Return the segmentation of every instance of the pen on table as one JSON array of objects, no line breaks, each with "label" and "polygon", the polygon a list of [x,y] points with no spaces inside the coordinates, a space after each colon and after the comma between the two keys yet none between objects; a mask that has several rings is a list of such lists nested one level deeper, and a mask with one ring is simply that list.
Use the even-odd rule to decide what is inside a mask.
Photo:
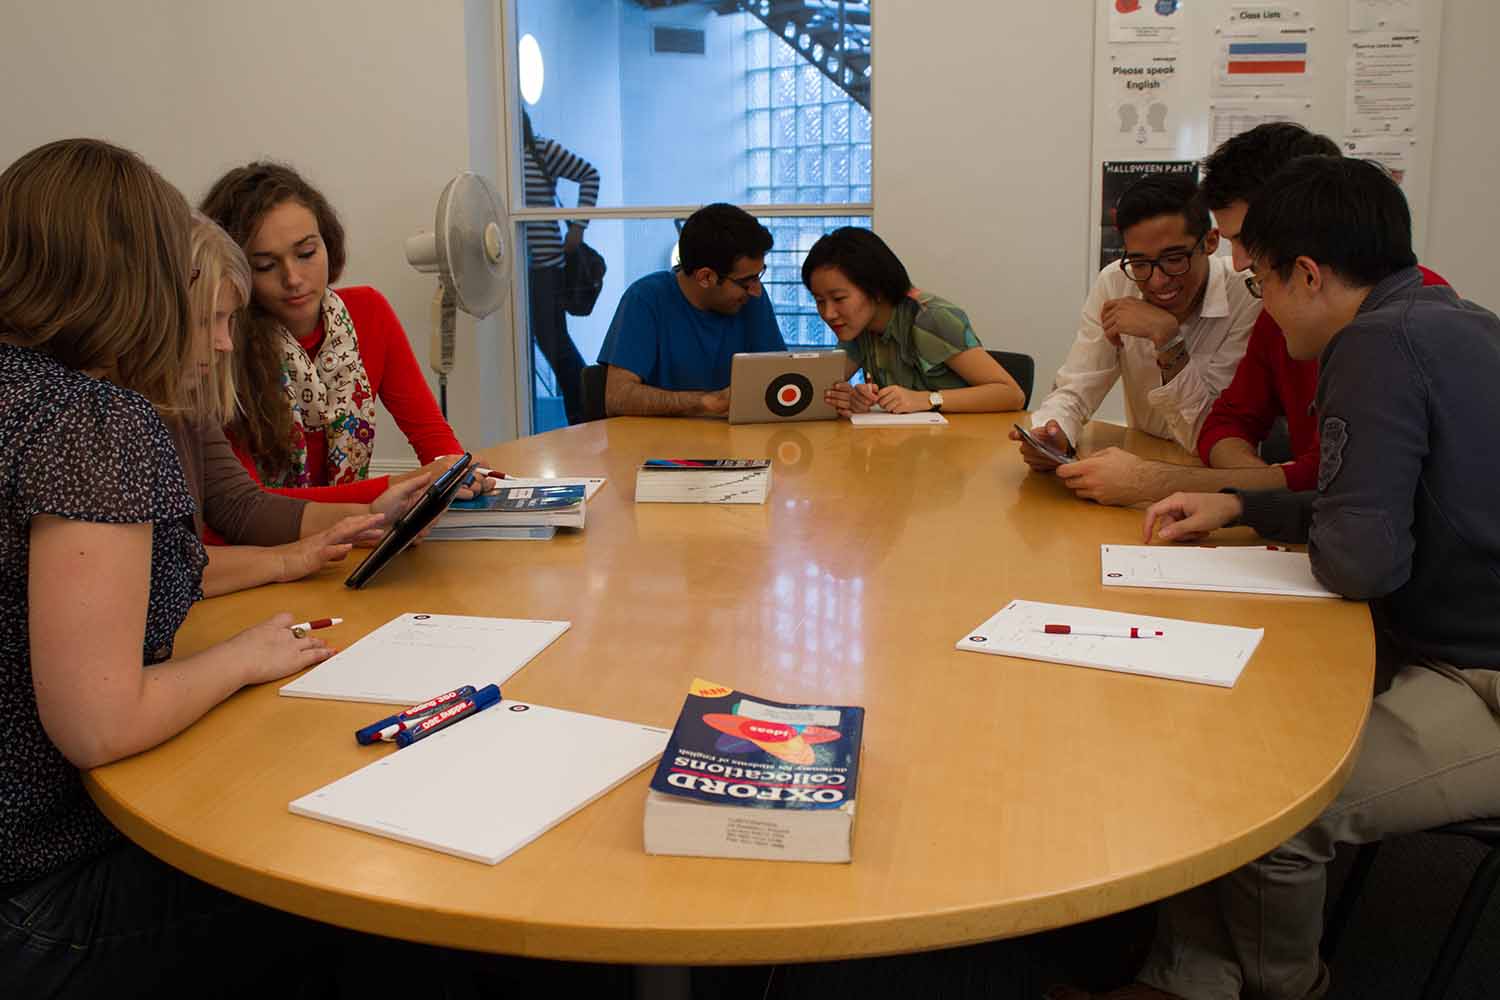
[{"label": "pen on table", "polygon": [[413,726],[404,728],[393,736],[398,748],[405,748],[413,743],[498,703],[502,696],[498,685],[491,684],[477,690],[471,695],[421,720]]},{"label": "pen on table", "polygon": [[476,479],[483,478],[493,479],[498,481],[513,478],[502,472],[481,468],[477,468],[467,476],[463,485],[471,486],[475,483]]},{"label": "pen on table", "polygon": [[343,618],[321,618],[288,626],[296,638],[302,638],[309,632],[339,625],[343,623]]},{"label": "pen on table", "polygon": [[406,725],[424,719],[457,701],[474,695],[476,690],[473,685],[465,685],[406,708],[400,712],[377,721],[356,731],[356,742],[367,745],[392,737]]},{"label": "pen on table", "polygon": [[1140,627],[1114,628],[1100,626],[1076,627],[1063,624],[1046,624],[1042,630],[1048,635],[1071,635],[1134,638],[1155,638],[1164,637],[1163,630]]}]

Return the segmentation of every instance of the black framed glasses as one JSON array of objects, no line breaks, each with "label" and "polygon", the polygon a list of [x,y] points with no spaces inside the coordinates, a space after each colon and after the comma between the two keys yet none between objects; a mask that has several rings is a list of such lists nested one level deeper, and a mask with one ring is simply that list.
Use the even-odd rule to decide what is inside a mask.
[{"label": "black framed glasses", "polygon": [[733,283],[748,293],[752,293],[763,284],[763,279],[767,269],[763,267],[758,273],[752,276],[739,278],[728,275],[720,275],[720,279]]},{"label": "black framed glasses", "polygon": [[1252,273],[1244,277],[1245,285],[1250,295],[1257,300],[1263,299],[1263,283],[1262,279]]},{"label": "black framed glasses", "polygon": [[1190,270],[1193,257],[1203,245],[1208,234],[1207,230],[1188,250],[1173,250],[1156,258],[1124,256],[1121,260],[1121,266],[1127,276],[1138,283],[1144,283],[1149,280],[1156,269],[1160,268],[1164,274],[1173,277],[1183,275]]}]

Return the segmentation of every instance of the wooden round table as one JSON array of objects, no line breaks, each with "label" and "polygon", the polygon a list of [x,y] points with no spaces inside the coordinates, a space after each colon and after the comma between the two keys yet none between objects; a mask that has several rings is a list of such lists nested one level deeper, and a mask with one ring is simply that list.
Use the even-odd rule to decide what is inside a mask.
[{"label": "wooden round table", "polygon": [[[347,619],[329,640],[343,645],[405,611],[571,620],[573,628],[505,685],[508,697],[670,728],[695,674],[779,701],[864,705],[868,714],[852,865],[820,865],[646,856],[641,815],[650,772],[642,772],[494,868],[290,814],[287,803],[392,751],[355,746],[352,730],[389,711],[382,706],[280,698],[273,683],[239,693],[168,744],[89,774],[89,791],[119,829],[170,864],[239,895],[334,924],[410,940],[533,957],[672,965],[806,961],[918,951],[1013,936],[1099,917],[1173,894],[1253,859],[1306,825],[1336,793],[1350,765],[1369,702],[1375,650],[1363,603],[1174,591],[1101,588],[1098,544],[1139,542],[1142,514],[1076,500],[1053,476],[1029,474],[1006,436],[1014,415],[951,415],[948,427],[855,429],[846,422],[740,426],[705,420],[611,419],[508,443],[482,456],[497,468],[524,475],[607,475],[610,481],[590,504],[587,530],[544,542],[429,543],[404,554],[361,593],[341,587],[352,562],[306,580],[201,602],[178,637],[178,652],[190,653],[279,611]],[[1014,597],[1265,628],[1265,638],[1233,690],[956,651],[954,642]],[[634,467],[645,457],[773,457],[773,489],[765,506],[634,504]],[[1190,460],[1166,443],[1096,424],[1083,444],[1118,443],[1141,454]],[[504,769],[475,780],[503,795]],[[1220,540],[1251,541],[1243,528]]]}]

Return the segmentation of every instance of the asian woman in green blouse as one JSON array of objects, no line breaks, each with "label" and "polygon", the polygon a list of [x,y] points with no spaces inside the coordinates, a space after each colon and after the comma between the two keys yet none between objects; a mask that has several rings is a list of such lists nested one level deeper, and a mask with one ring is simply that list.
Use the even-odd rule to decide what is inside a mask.
[{"label": "asian woman in green blouse", "polygon": [[[885,412],[906,413],[933,410],[952,412],[996,412],[1022,409],[1025,396],[1013,377],[983,348],[963,309],[935,295],[913,287],[905,267],[882,239],[868,229],[844,226],[821,238],[811,249],[802,265],[802,280],[813,296],[820,315],[837,336],[847,357],[845,379],[828,388],[824,397],[842,416],[866,412],[877,403]],[[847,379],[863,369],[864,383],[852,386]]]}]

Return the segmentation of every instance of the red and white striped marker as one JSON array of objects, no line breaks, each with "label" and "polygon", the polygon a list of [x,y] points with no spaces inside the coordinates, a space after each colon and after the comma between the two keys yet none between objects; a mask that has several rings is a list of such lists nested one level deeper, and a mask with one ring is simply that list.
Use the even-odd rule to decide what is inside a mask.
[{"label": "red and white striped marker", "polygon": [[1044,633],[1051,635],[1070,635],[1133,638],[1164,638],[1164,631],[1157,629],[1149,629],[1141,627],[1118,628],[1098,627],[1079,628],[1063,624],[1048,624],[1044,626]]}]

